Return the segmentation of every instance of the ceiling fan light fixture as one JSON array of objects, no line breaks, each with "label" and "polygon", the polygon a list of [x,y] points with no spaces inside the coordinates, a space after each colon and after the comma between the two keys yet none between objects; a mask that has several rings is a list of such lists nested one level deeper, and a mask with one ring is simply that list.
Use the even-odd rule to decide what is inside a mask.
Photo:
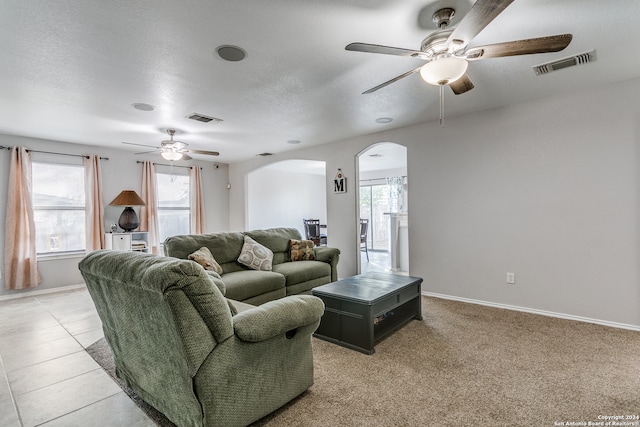
[{"label": "ceiling fan light fixture", "polygon": [[421,67],[420,74],[423,80],[432,85],[440,85],[452,83],[461,78],[466,73],[468,66],[468,62],[464,59],[450,56],[433,60]]},{"label": "ceiling fan light fixture", "polygon": [[166,160],[170,161],[174,161],[182,159],[183,156],[182,153],[176,151],[168,150],[169,151],[165,151],[161,152],[161,156]]}]

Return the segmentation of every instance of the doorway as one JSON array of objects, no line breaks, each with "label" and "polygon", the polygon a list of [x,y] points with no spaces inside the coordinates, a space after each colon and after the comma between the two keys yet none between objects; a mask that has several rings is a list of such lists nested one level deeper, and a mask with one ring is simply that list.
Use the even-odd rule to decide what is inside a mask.
[{"label": "doorway", "polygon": [[[301,160],[293,159],[272,163],[255,170],[247,174],[246,185],[246,219],[245,230],[251,230],[278,227],[297,228],[303,238],[305,235],[303,220],[310,218],[320,219],[321,223],[327,224],[326,181],[326,166],[324,161]],[[285,185],[293,181],[297,185]]]},{"label": "doorway", "polygon": [[359,180],[358,209],[358,218],[367,222],[366,236],[360,244],[359,272],[363,273],[371,271],[388,272],[399,274],[408,274],[409,269],[408,238],[408,187],[406,147],[390,142],[383,142],[372,145],[360,153],[357,158]]}]

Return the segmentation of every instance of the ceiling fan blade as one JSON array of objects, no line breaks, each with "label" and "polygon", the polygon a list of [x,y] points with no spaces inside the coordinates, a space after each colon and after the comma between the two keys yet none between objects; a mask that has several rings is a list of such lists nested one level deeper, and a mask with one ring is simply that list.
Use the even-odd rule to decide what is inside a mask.
[{"label": "ceiling fan blade", "polygon": [[563,50],[569,45],[572,39],[572,34],[557,35],[512,41],[471,48],[465,52],[466,59],[470,61],[475,60],[491,58],[533,54],[541,53],[556,52]]},{"label": "ceiling fan blade", "polygon": [[464,74],[461,78],[449,84],[455,95],[459,95],[464,93],[474,88],[474,86],[467,74]]},{"label": "ceiling fan blade", "polygon": [[191,160],[192,158],[192,157],[183,152],[182,153],[182,160]]},{"label": "ceiling fan blade", "polygon": [[468,45],[476,35],[480,33],[486,26],[509,6],[515,0],[477,0],[469,12],[465,15],[457,26],[449,36],[447,40],[447,44],[451,44],[455,40],[459,41],[463,44],[457,43],[456,50],[462,49]]},{"label": "ceiling fan blade", "polygon": [[133,153],[136,155],[144,154],[153,153],[157,152],[157,150],[152,150],[148,151],[142,152]]},{"label": "ceiling fan blade", "polygon": [[189,149],[188,152],[198,154],[210,155],[215,156],[219,156],[219,152],[214,151],[200,150],[193,149]]},{"label": "ceiling fan blade", "polygon": [[152,146],[152,145],[141,144],[125,142],[121,142],[122,144],[129,145],[140,146],[153,148],[158,149],[161,147]]},{"label": "ceiling fan blade", "polygon": [[346,46],[344,50],[353,51],[393,55],[399,56],[414,57],[421,57],[425,52],[401,48],[392,47],[380,45],[356,42],[357,43],[352,43]]},{"label": "ceiling fan blade", "polygon": [[409,71],[392,79],[381,84],[362,93],[363,94],[369,94],[378,90],[393,83],[414,73],[419,71],[421,67],[417,68]]}]

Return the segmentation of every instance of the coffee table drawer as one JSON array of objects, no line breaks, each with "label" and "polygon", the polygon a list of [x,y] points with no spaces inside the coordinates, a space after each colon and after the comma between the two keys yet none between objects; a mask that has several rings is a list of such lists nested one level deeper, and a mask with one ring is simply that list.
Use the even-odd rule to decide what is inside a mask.
[{"label": "coffee table drawer", "polygon": [[341,312],[326,308],[320,325],[316,331],[315,335],[324,339],[337,343],[362,351],[369,353],[372,349],[369,337],[372,333],[367,330],[372,328],[370,328],[364,316],[360,316],[349,313]]}]

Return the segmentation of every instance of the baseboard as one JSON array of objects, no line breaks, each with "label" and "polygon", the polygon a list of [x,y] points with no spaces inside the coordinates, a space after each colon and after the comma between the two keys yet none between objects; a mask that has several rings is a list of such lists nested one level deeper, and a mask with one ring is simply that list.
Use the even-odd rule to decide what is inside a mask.
[{"label": "baseboard", "polygon": [[45,289],[36,289],[28,291],[24,291],[13,294],[7,295],[0,295],[0,301],[34,296],[54,293],[67,291],[85,288],[87,286],[84,284],[77,284],[75,285],[71,285],[53,288]]},{"label": "baseboard", "polygon": [[422,291],[422,295],[438,298],[480,305],[491,307],[511,310],[546,316],[595,324],[622,329],[636,331],[640,331],[640,326],[614,322],[577,316],[561,313],[510,305],[479,300],[447,295]]}]

